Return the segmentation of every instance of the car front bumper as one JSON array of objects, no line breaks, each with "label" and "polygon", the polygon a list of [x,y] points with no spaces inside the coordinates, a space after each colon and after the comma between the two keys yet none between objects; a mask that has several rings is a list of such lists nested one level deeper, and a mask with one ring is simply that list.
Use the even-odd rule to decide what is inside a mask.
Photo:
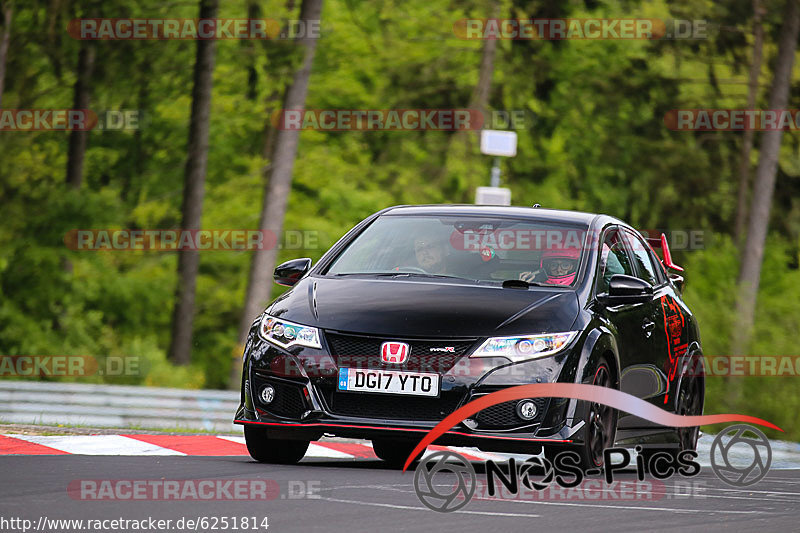
[{"label": "car front bumper", "polygon": [[[515,385],[574,380],[577,355],[568,350],[554,356],[513,364],[503,360],[461,358],[454,364],[440,372],[441,389],[438,399],[371,393],[342,392],[336,389],[340,361],[323,350],[297,348],[290,352],[271,345],[252,333],[247,344],[240,405],[233,423],[263,426],[274,438],[316,440],[324,435],[365,439],[386,438],[419,440],[443,419],[458,408],[483,395]],[[554,398],[535,398],[538,413],[533,420],[525,421],[515,415],[515,402],[496,405],[457,423],[435,442],[443,445],[472,446],[489,451],[537,452],[545,444],[562,445],[582,442],[582,423],[574,401]],[[270,384],[275,390],[275,399],[267,405],[259,398],[259,390]]]}]

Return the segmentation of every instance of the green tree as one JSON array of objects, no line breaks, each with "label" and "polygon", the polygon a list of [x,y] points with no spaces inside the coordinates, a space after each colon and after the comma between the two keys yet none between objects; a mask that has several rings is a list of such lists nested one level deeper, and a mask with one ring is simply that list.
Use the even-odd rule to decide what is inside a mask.
[{"label": "green tree", "polygon": [[[182,231],[195,231],[201,229],[202,214],[208,153],[209,119],[211,104],[216,43],[214,39],[202,39],[197,41],[197,53],[194,71],[194,80],[192,96],[192,106],[184,181]],[[199,267],[199,251],[190,249],[179,252],[178,271],[178,286],[176,292],[176,302],[174,307],[172,337],[169,354],[171,359],[179,364],[188,364],[191,359],[192,328],[195,310],[196,280]],[[218,8],[218,0],[200,0],[199,19],[216,19]]]}]

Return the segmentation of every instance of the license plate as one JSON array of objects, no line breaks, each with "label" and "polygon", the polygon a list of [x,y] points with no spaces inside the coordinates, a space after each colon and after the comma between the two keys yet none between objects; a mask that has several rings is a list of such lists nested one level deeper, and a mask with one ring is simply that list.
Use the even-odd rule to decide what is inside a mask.
[{"label": "license plate", "polygon": [[432,373],[418,373],[383,370],[367,370],[348,368],[341,368],[339,372],[338,389],[344,391],[351,391],[411,395],[435,397],[439,397],[439,375]]}]

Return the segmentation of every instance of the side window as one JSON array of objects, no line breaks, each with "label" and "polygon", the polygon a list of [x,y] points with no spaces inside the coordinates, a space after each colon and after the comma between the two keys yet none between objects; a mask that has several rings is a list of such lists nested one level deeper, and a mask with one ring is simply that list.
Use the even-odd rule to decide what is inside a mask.
[{"label": "side window", "polygon": [[656,267],[655,268],[659,284],[667,282],[667,275],[661,262],[659,258],[652,249],[649,252],[652,264]]},{"label": "side window", "polygon": [[598,284],[596,292],[600,294],[608,291],[609,283],[612,276],[616,274],[633,275],[633,270],[620,233],[617,229],[613,229],[606,232],[601,246],[598,269]]},{"label": "side window", "polygon": [[657,275],[652,260],[649,247],[644,243],[640,237],[627,230],[625,232],[631,248],[637,273],[637,277],[655,286],[660,284],[660,279]]}]

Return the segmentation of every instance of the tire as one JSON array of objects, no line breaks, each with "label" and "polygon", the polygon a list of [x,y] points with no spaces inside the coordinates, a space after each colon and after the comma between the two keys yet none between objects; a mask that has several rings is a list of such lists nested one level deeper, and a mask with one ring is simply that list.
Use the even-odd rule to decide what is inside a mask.
[{"label": "tire", "polygon": [[[564,451],[572,451],[577,452],[580,458],[579,466],[584,472],[594,469],[602,472],[603,466],[603,450],[614,446],[618,416],[618,412],[610,407],[600,404],[583,402],[585,406],[584,423],[584,440],[583,444],[571,446],[545,446],[544,451],[545,457],[554,462],[557,455]],[[593,378],[587,383],[606,387],[613,387],[613,381],[609,363],[604,359],[600,359],[593,371]]]},{"label": "tire", "polygon": [[[704,382],[696,376],[687,373],[683,375],[678,395],[676,410],[677,414],[685,416],[701,415],[703,411],[704,397]],[[690,427],[686,428],[678,428],[677,433],[680,446],[680,450],[696,450],[699,433],[699,427]]]},{"label": "tire", "polygon": [[[392,467],[402,467],[405,463],[411,453],[418,443],[414,441],[400,441],[388,439],[373,439],[372,442],[375,455]],[[415,462],[420,459],[425,450],[423,450],[414,459]]]},{"label": "tire", "polygon": [[298,440],[289,440],[269,438],[266,429],[244,425],[244,432],[247,449],[251,457],[258,462],[276,464],[295,464],[303,458],[309,446],[310,441]]},{"label": "tire", "polygon": [[[661,444],[648,445],[639,452],[643,459],[644,471],[649,474],[651,462],[656,454],[669,456],[673,462],[678,460],[680,452],[687,450],[696,451],[699,434],[699,427],[676,428],[676,437]],[[704,397],[704,383],[702,379],[689,373],[684,370],[677,395],[676,406],[676,414],[684,416],[701,415],[703,411]]]}]

